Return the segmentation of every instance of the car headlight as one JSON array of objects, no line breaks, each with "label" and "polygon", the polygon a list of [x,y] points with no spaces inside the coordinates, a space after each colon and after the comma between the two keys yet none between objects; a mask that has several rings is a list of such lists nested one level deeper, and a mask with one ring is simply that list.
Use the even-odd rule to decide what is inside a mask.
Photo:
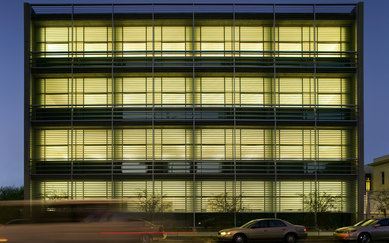
[{"label": "car headlight", "polygon": [[230,232],[221,232],[220,234],[221,236],[230,235],[232,233]]}]

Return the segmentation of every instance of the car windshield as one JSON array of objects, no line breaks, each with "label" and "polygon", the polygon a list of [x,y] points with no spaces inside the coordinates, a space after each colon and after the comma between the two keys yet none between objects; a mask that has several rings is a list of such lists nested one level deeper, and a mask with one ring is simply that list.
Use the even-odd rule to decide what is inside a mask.
[{"label": "car windshield", "polygon": [[240,227],[241,228],[248,228],[256,222],[257,222],[257,220],[254,220],[250,221]]},{"label": "car windshield", "polygon": [[372,219],[368,220],[360,225],[358,226],[369,226],[374,224],[379,220],[375,219]]},{"label": "car windshield", "polygon": [[360,221],[353,225],[354,226],[359,226],[366,222],[367,221],[369,220],[366,219],[361,221]]}]

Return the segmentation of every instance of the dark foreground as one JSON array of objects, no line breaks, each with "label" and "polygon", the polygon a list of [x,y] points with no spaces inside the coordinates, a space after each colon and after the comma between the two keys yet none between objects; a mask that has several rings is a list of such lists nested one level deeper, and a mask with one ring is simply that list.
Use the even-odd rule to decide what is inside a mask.
[{"label": "dark foreground", "polygon": [[[162,242],[169,243],[182,243],[186,242],[191,243],[222,243],[212,238],[203,237],[201,238],[195,238],[183,237],[181,238],[171,239],[167,239],[163,241],[152,241],[156,243]],[[342,242],[334,239],[334,238],[326,236],[322,236],[324,237],[309,237],[306,239],[302,239],[297,241],[297,243],[309,243],[313,242],[318,243],[338,243]],[[281,242],[279,241],[249,241],[249,243],[251,242],[272,243]],[[380,243],[382,241],[373,241],[376,243]]]},{"label": "dark foreground", "polygon": [[[175,243],[182,243],[186,242],[195,243],[219,243],[219,241],[209,237],[194,238],[186,237],[180,237],[182,238],[169,239],[169,238],[163,241],[153,241],[156,242]],[[313,237],[315,238],[308,237],[310,238],[299,240],[298,239],[298,243],[306,243],[310,242],[325,243],[329,242],[330,243],[335,242],[333,243],[337,243],[341,242],[336,240],[331,237]],[[258,242],[269,243],[278,242],[276,241],[248,241],[251,242]]]}]

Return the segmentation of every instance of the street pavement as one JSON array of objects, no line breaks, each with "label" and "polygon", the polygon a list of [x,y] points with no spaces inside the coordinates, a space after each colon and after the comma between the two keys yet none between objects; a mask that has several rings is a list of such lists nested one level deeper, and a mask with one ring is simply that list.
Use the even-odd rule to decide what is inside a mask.
[{"label": "street pavement", "polygon": [[[204,238],[200,237],[196,238],[187,237],[183,237],[181,238],[171,239],[167,238],[167,239],[163,241],[166,243],[182,243],[186,242],[191,243],[218,243],[218,241],[212,238],[207,238],[209,237]],[[336,240],[331,237],[311,237],[306,239],[300,240],[298,240],[298,243],[309,243],[313,242],[318,243],[338,243],[340,242]],[[270,243],[281,242],[279,241],[251,241],[249,242],[255,242]]]},{"label": "street pavement", "polygon": [[[167,239],[163,240],[158,240],[159,242],[172,243],[182,243],[186,242],[193,243],[218,243],[216,236],[216,232],[198,232],[195,234],[168,234]],[[332,232],[308,232],[308,238],[304,239],[298,240],[298,243],[312,243],[310,242],[319,243],[338,243],[341,241],[335,240],[332,236]],[[270,243],[281,242],[279,241],[248,241],[251,242],[257,242]]]},{"label": "street pavement", "polygon": [[[191,233],[167,233],[167,239],[161,241],[168,243],[182,243],[186,242],[195,243],[217,243],[217,232],[195,232]],[[308,232],[308,238],[304,239],[298,240],[298,243],[308,243],[312,242],[319,243],[339,243],[340,241],[335,240],[332,236],[333,232]],[[277,241],[249,241],[252,242],[259,242],[272,243]]]}]

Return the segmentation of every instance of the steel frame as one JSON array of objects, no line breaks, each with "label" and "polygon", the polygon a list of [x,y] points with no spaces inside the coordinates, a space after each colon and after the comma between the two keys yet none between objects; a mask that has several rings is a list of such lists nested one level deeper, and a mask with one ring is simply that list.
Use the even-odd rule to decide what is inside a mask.
[{"label": "steel frame", "polygon": [[[265,12],[273,15],[273,36],[275,36],[275,28],[278,14],[290,14],[290,12],[277,11],[277,7],[307,7],[312,9],[308,12],[313,15],[314,31],[316,31],[316,25],[317,15],[323,13],[317,13],[318,8],[332,7],[339,10],[342,6],[346,9],[356,9],[357,43],[357,52],[349,52],[357,55],[357,67],[349,72],[357,74],[357,87],[358,105],[351,105],[357,109],[357,119],[351,122],[357,122],[358,136],[358,174],[349,176],[357,181],[358,187],[358,210],[357,217],[362,219],[363,213],[364,179],[363,162],[363,150],[364,146],[363,139],[363,51],[363,3],[353,4],[285,4],[219,3],[160,3],[156,2],[148,4],[135,2],[122,4],[24,4],[24,25],[25,41],[24,50],[25,54],[24,71],[25,80],[24,127],[24,163],[25,199],[31,199],[31,178],[37,179],[37,175],[32,175],[30,169],[30,130],[36,122],[31,115],[31,111],[36,105],[30,105],[30,95],[32,71],[40,68],[32,66],[31,57],[37,54],[30,50],[31,24],[35,16],[40,15],[45,16],[46,12],[41,11],[45,9],[51,14],[59,14],[52,8],[63,7],[71,7],[71,17],[72,29],[74,25],[75,7],[84,7],[103,6],[111,9],[111,24],[114,28],[115,20],[115,6],[151,6],[152,10],[151,14],[153,29],[156,16],[155,6],[192,6],[192,45],[195,46],[195,16],[204,12],[196,12],[196,6],[231,6],[233,12],[225,11],[220,13],[231,14],[233,26],[235,26],[236,16],[236,6],[264,6],[272,8],[272,12]],[[191,62],[192,82],[193,101],[191,109],[192,115],[191,124],[193,135],[193,156],[191,172],[193,185],[193,207],[196,208],[196,181],[204,178],[204,176],[196,174],[197,166],[197,160],[195,152],[195,136],[198,120],[193,119],[200,104],[195,104],[195,81],[196,73],[199,69],[196,65],[196,51],[192,48]],[[277,180],[288,178],[285,174],[278,175],[277,171],[278,167],[277,132],[280,121],[277,110],[281,108],[280,104],[267,104],[273,108],[273,120],[275,153],[273,159],[274,173],[272,177],[275,183],[274,193],[275,207],[273,211],[275,218],[278,212]],[[111,118],[110,123],[112,135],[114,135],[114,128],[117,124],[115,113],[114,94],[114,82],[116,67],[115,50],[111,51],[110,65],[106,65],[112,78],[111,87],[112,102],[110,109]],[[234,144],[236,145],[236,131],[239,120],[237,116],[237,107],[235,93],[235,81],[237,69],[235,42],[234,38],[231,70],[234,82],[233,103],[231,107],[233,111],[232,123],[234,132],[233,136]],[[313,176],[315,183],[315,191],[317,191],[317,182],[322,176],[317,173],[318,160],[317,141],[317,127],[322,122],[318,120],[317,112],[320,107],[317,103],[317,95],[315,87],[315,97],[313,126],[315,130],[315,156],[314,163],[315,171]],[[317,62],[318,57],[316,36],[314,33],[314,49],[313,66],[314,84],[317,85],[317,73],[320,68]],[[236,183],[238,179],[237,168],[236,147],[234,147],[232,164],[234,169],[233,176],[234,189],[233,197],[236,198]],[[112,154],[110,179],[112,183],[112,191],[114,191],[113,184],[114,180],[126,178],[114,174],[114,142],[111,138]],[[272,69],[274,81],[280,68],[277,64],[276,41],[273,37],[273,62]],[[160,70],[155,66],[156,58],[155,43],[153,30],[153,47],[151,59],[151,69],[153,84],[155,77],[155,72]],[[154,130],[159,121],[155,117],[156,105],[154,101],[154,87],[153,90],[153,100],[151,110],[152,115],[151,120],[153,143],[155,135]],[[74,117],[74,110],[78,107],[71,102],[70,108],[71,112],[70,126],[71,130],[71,141],[73,140],[73,129],[78,124]],[[79,72],[79,68],[74,66],[75,58],[72,44],[70,70],[72,86],[75,72]],[[153,148],[151,181],[155,182],[155,178],[161,176],[155,174],[154,170],[156,161]],[[73,176],[74,166],[73,156],[71,157],[71,181],[78,177]],[[196,213],[193,209],[193,227],[196,228]],[[345,12],[329,11],[328,14],[341,14],[349,12]],[[112,48],[114,45],[114,31],[112,31]],[[276,95],[276,81],[274,83],[274,98]],[[301,68],[290,66],[291,69],[301,70]],[[231,178],[231,175],[224,175],[221,177]],[[236,225],[236,213],[234,213],[234,222]],[[73,153],[72,141],[71,148],[71,155]],[[62,71],[69,72],[68,68]],[[290,179],[295,175],[290,174]],[[56,120],[51,122],[62,122]],[[154,195],[154,185],[152,194]],[[317,212],[314,217],[317,218]],[[43,72],[47,71],[43,68]],[[73,92],[71,95],[73,100]]]}]

